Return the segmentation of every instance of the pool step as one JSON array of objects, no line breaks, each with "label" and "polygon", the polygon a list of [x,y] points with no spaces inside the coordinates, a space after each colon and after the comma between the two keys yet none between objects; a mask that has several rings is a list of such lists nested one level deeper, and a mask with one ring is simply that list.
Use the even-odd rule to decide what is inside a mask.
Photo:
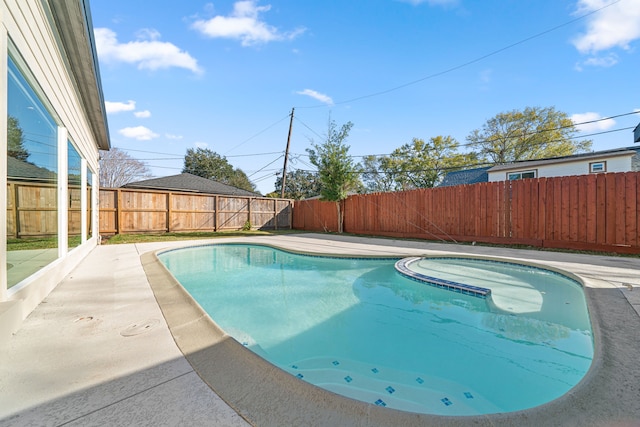
[{"label": "pool step", "polygon": [[417,272],[410,268],[411,264],[422,259],[421,257],[407,257],[396,262],[395,268],[399,273],[408,278],[416,281],[428,284],[432,286],[466,295],[482,298],[488,298],[491,294],[491,290],[487,288],[456,282],[430,276]]}]

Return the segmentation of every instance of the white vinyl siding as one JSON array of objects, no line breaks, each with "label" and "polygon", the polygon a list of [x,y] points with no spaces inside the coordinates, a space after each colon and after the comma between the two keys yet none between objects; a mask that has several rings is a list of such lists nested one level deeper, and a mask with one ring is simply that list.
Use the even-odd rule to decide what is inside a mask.
[{"label": "white vinyl siding", "polygon": [[9,38],[44,93],[39,94],[55,114],[58,122],[68,130],[69,137],[77,147],[82,157],[87,159],[91,168],[97,171],[98,165],[98,154],[90,126],[86,117],[75,86],[59,51],[58,42],[55,37],[42,1],[3,0],[0,5],[6,5],[10,13],[3,13],[3,22],[8,30]]},{"label": "white vinyl siding", "polygon": [[606,172],[625,172],[632,171],[632,154],[607,157],[593,157],[582,159],[575,159],[559,162],[549,162],[547,165],[536,161],[535,168],[523,161],[518,167],[508,168],[500,168],[488,171],[489,181],[491,182],[508,180],[510,174],[535,171],[537,172],[536,178],[566,176],[583,175],[591,173],[590,165],[596,163],[606,163]]}]

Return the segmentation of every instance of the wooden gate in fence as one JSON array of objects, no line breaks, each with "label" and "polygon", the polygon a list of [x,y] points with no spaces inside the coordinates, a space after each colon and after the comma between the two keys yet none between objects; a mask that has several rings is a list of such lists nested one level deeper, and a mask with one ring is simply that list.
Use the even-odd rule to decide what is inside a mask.
[{"label": "wooden gate in fence", "polygon": [[[345,202],[344,231],[358,234],[466,242],[474,241],[501,244],[521,244],[534,246],[625,253],[640,253],[640,172],[628,172],[494,182],[391,193],[380,193],[350,196]],[[292,228],[311,231],[337,231],[337,215],[334,203],[311,200],[296,202]]]},{"label": "wooden gate in fence", "polygon": [[136,233],[186,232],[252,229],[290,229],[292,225],[292,200],[282,199],[205,194],[119,188],[115,189],[101,188],[99,194],[99,222],[101,235]]}]

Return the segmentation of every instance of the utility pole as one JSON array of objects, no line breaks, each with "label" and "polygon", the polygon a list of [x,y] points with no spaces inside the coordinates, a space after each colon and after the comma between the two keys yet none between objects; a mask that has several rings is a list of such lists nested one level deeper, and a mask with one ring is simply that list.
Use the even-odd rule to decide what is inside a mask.
[{"label": "utility pole", "polygon": [[289,151],[291,134],[292,130],[292,126],[294,115],[294,109],[293,107],[290,116],[290,124],[288,133],[287,142],[284,160],[283,172],[281,192],[281,198],[284,198],[285,189],[286,181],[287,167]]}]

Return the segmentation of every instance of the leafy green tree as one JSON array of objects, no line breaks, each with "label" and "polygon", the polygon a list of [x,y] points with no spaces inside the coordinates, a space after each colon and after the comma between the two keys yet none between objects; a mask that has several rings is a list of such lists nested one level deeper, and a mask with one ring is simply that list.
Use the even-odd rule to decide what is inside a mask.
[{"label": "leafy green tree", "polygon": [[30,154],[29,153],[24,146],[24,137],[22,128],[20,127],[18,119],[12,116],[8,116],[7,147],[7,156],[26,162]]},{"label": "leafy green tree", "polygon": [[188,148],[185,157],[182,173],[190,173],[205,178],[215,180],[219,182],[249,191],[255,191],[255,186],[243,171],[234,167],[228,162],[226,158],[209,149],[203,148]]},{"label": "leafy green tree", "polygon": [[405,144],[395,150],[388,156],[380,157],[371,162],[368,157],[363,160],[365,172],[364,177],[368,189],[379,191],[409,190],[419,188],[430,188],[439,183],[448,171],[458,169],[470,164],[476,163],[476,155],[472,153],[458,153],[459,144],[452,136],[435,136],[426,141],[415,137],[411,143]]},{"label": "leafy green tree", "polygon": [[362,179],[366,192],[390,192],[395,190],[395,182],[393,178],[393,173],[390,173],[391,166],[390,163],[390,158],[387,156],[381,156],[369,155],[362,158]]},{"label": "leafy green tree", "polygon": [[[299,200],[316,196],[320,194],[321,190],[321,186],[316,174],[312,172],[298,169],[292,172],[288,172],[286,177],[284,197]],[[275,186],[275,191],[278,195],[279,198],[282,193],[282,176],[280,176],[276,179]]]},{"label": "leafy green tree", "polygon": [[473,148],[479,159],[489,161],[495,164],[503,164],[516,161],[565,156],[589,151],[591,147],[591,140],[575,140],[571,137],[578,132],[573,122],[566,113],[557,110],[553,107],[527,107],[523,111],[515,110],[500,113],[490,119],[479,129],[472,131],[467,140]]},{"label": "leafy green tree", "polygon": [[307,149],[311,163],[318,168],[318,180],[321,186],[320,195],[322,200],[335,202],[338,216],[338,232],[342,234],[344,218],[344,201],[351,191],[358,189],[361,184],[359,178],[360,168],[348,154],[350,146],[346,145],[345,142],[353,125],[350,121],[344,124],[338,129],[336,123],[329,119],[328,130],[325,141],[321,144],[312,143],[312,148]]}]

